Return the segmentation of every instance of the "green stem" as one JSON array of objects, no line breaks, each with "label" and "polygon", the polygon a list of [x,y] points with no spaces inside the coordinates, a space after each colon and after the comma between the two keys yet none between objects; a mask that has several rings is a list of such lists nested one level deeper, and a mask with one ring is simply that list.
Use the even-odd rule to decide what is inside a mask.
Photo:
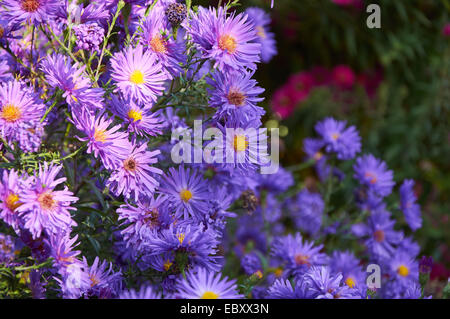
[{"label": "green stem", "polygon": [[119,1],[117,9],[110,26],[109,26],[107,34],[104,39],[102,49],[100,56],[95,74],[95,82],[99,81],[98,80],[100,70],[102,61],[105,53],[106,47],[117,19],[120,13],[120,12],[125,5],[125,2],[123,0]]}]

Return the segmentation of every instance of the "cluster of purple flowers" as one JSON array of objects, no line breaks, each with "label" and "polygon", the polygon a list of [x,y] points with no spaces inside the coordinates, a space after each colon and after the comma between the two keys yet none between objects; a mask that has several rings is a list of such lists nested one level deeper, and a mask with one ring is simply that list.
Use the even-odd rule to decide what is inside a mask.
[{"label": "cluster of purple flowers", "polygon": [[[281,168],[273,175],[261,175],[257,170],[264,162],[250,163],[249,158],[259,157],[249,146],[253,141],[266,142],[267,137],[249,133],[225,134],[230,129],[260,129],[265,109],[259,105],[264,91],[253,78],[259,62],[267,62],[277,53],[274,36],[269,29],[270,17],[260,8],[249,8],[243,13],[231,12],[228,7],[190,9],[175,0],[107,1],[84,5],[55,0],[25,1],[5,0],[0,10],[8,54],[15,58],[0,66],[0,77],[8,80],[0,85],[0,130],[3,146],[1,155],[6,161],[0,176],[0,220],[17,233],[15,239],[1,235],[0,264],[14,261],[12,252],[28,245],[34,259],[41,263],[52,257],[52,266],[29,274],[34,298],[43,297],[52,289],[62,298],[244,298],[367,298],[368,289],[361,261],[350,251],[328,251],[324,239],[346,235],[362,241],[369,259],[380,264],[388,276],[379,297],[417,297],[419,248],[413,240],[394,228],[394,222],[383,201],[394,189],[393,175],[385,163],[371,155],[364,155],[356,159],[352,172],[360,184],[353,197],[358,209],[370,212],[364,223],[342,225],[330,222],[330,193],[296,188],[295,177],[288,169]],[[341,183],[346,173],[336,168],[340,162],[353,160],[361,150],[361,139],[355,127],[327,117],[315,126],[319,137],[305,140],[305,151],[321,179],[330,184]],[[205,127],[217,128],[226,135],[218,149],[235,159],[235,163],[171,163],[171,150],[176,141],[169,138],[170,132],[192,132],[191,123],[200,111],[186,112],[187,103],[195,105],[192,91],[201,91],[211,114],[203,117]],[[84,241],[96,242],[81,231],[89,222],[82,216],[92,211],[103,213],[102,223],[95,232],[99,237],[106,232],[110,251],[103,252],[109,258],[84,253]],[[400,189],[401,209],[410,228],[416,231],[421,225],[420,208],[416,202],[412,181],[406,180]],[[237,280],[222,275],[226,252],[233,252],[243,271],[245,285],[250,285],[250,295],[238,289]],[[50,161],[34,161],[35,168],[25,165],[13,150],[38,153],[56,148],[62,152]],[[29,32],[32,37],[19,62],[18,36]],[[50,144],[52,133],[63,137],[63,145]],[[112,28],[118,29],[116,44],[110,41]],[[41,277],[56,284],[47,289]],[[125,5],[127,16],[118,14]],[[71,152],[69,140],[77,149]]]}]

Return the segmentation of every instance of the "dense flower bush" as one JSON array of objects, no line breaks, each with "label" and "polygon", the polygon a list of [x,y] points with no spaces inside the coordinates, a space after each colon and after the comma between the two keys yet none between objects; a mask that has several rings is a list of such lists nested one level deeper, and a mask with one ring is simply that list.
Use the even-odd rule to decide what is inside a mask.
[{"label": "dense flower bush", "polygon": [[[301,140],[304,157],[267,175],[260,173],[274,157],[263,145],[280,146],[267,123],[268,109],[261,106],[265,90],[255,79],[260,65],[271,61],[279,50],[271,27],[270,6],[241,8],[237,0],[217,6],[201,6],[192,1],[158,0],[122,1],[114,0],[83,3],[56,0],[40,1],[6,0],[0,3],[0,146],[0,296],[8,298],[208,298],[431,298],[424,290],[433,261],[420,255],[420,247],[413,237],[423,222],[412,178],[405,178],[396,184],[395,173],[383,159],[368,151],[356,123],[326,115],[314,123],[314,134]],[[340,64],[331,69],[318,67],[296,74],[270,99],[275,117],[288,119],[315,87],[329,87],[337,104],[347,102],[346,93],[361,83],[368,96],[373,96],[383,76],[381,71],[355,73],[350,67]],[[222,133],[225,137],[191,144],[190,137],[198,136],[198,119],[203,139],[210,128]],[[318,180],[312,183],[298,173],[312,168]],[[337,5],[360,7],[360,1],[333,1]],[[175,162],[173,153],[180,146],[183,160]],[[198,161],[197,151],[214,145],[212,152],[204,152]],[[368,267],[375,266],[374,281]]]}]

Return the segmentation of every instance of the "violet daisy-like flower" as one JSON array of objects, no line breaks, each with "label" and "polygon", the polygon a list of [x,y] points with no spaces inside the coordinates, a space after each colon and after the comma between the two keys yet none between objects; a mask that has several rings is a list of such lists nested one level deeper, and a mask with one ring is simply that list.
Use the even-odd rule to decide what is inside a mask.
[{"label": "violet daisy-like flower", "polygon": [[261,44],[261,56],[262,62],[267,63],[277,54],[277,50],[275,38],[275,34],[269,30],[269,26],[271,22],[270,15],[266,13],[263,9],[255,7],[251,7],[246,9],[245,13],[248,15],[250,20],[254,23],[256,31],[258,37],[256,41]]},{"label": "violet daisy-like flower", "polygon": [[252,79],[254,72],[228,72],[224,73],[220,72],[215,72],[212,79],[207,78],[207,82],[212,88],[207,90],[211,97],[209,103],[210,106],[216,108],[217,110],[214,116],[214,120],[221,120],[232,121],[244,125],[253,120],[258,120],[266,113],[262,107],[256,105],[264,99],[258,96],[265,90],[258,86],[256,80]]},{"label": "violet daisy-like flower", "polygon": [[352,159],[361,149],[361,139],[354,125],[346,128],[346,121],[338,121],[332,118],[327,118],[315,125],[315,129],[322,138],[325,144],[325,150],[330,153],[336,153],[338,159],[345,160]]},{"label": "violet daisy-like flower", "polygon": [[151,107],[141,107],[133,99],[124,100],[120,99],[115,96],[112,96],[111,107],[113,112],[127,123],[128,123],[128,132],[134,132],[142,137],[145,133],[151,136],[161,135],[164,123],[159,111],[152,113],[151,111]]},{"label": "violet daisy-like flower", "polygon": [[367,221],[367,224],[356,224],[352,226],[352,233],[359,238],[363,238],[365,244],[372,256],[378,259],[390,258],[394,250],[394,246],[400,243],[403,238],[403,233],[394,230],[395,221],[390,219],[391,214],[383,209],[379,209],[372,212]]},{"label": "violet daisy-like flower", "polygon": [[[252,174],[259,168],[269,163],[270,159],[268,155],[267,146],[267,128],[258,128],[258,126],[251,122],[241,128],[237,123],[228,123],[224,126],[219,124],[217,125],[221,132],[223,137],[223,142],[216,146],[215,141],[205,146],[204,156],[207,163],[217,163],[231,171],[244,175],[248,175]],[[210,147],[215,146],[214,149]]]},{"label": "violet daisy-like flower", "polygon": [[167,77],[162,68],[162,64],[157,62],[157,58],[149,52],[144,52],[142,45],[138,45],[135,49],[131,46],[120,52],[115,54],[111,60],[112,73],[111,74],[112,79],[117,83],[118,88],[126,98],[130,98],[135,99],[139,102],[145,102],[149,103],[154,102],[164,89],[164,83]]},{"label": "violet daisy-like flower", "polygon": [[233,13],[228,16],[226,11],[222,6],[218,9],[211,7],[207,9],[199,6],[198,12],[193,16],[187,29],[193,40],[198,46],[202,52],[203,58],[213,59],[215,62],[214,67],[216,67],[222,72],[247,69],[256,70],[256,63],[260,62],[261,45],[254,42],[257,38],[253,23],[249,20],[247,15],[243,14],[236,15]]},{"label": "violet daisy-like flower", "polygon": [[165,198],[161,195],[157,197],[143,198],[137,202],[135,207],[129,204],[121,205],[117,210],[118,218],[123,224],[128,226],[120,232],[127,244],[138,245],[146,240],[147,236],[151,231],[158,230],[161,228],[168,228],[173,219],[164,205]]},{"label": "violet daisy-like flower", "polygon": [[76,62],[73,66],[71,63],[71,59],[60,54],[54,54],[52,55],[48,55],[40,64],[41,69],[45,74],[46,79],[50,86],[60,88],[63,92],[63,96],[71,107],[73,112],[75,112],[78,116],[81,108],[85,107],[92,112],[103,107],[103,97],[104,91],[100,88],[93,88],[90,80],[85,74],[85,70],[86,66],[81,66]]},{"label": "violet daisy-like flower", "polygon": [[76,250],[72,250],[80,243],[75,243],[78,239],[78,235],[77,235],[71,239],[69,233],[60,233],[50,237],[48,241],[48,245],[50,248],[50,255],[53,259],[53,264],[57,269],[60,274],[64,274],[67,270],[70,265],[77,264],[81,265],[81,261],[77,257],[81,252]]},{"label": "violet daisy-like flower", "polygon": [[147,286],[143,286],[138,290],[140,291],[133,290],[135,289],[126,290],[120,293],[119,298],[120,299],[162,299],[162,296],[160,292],[155,291],[155,290],[156,289],[149,285]]},{"label": "violet daisy-like flower", "polygon": [[303,241],[300,233],[296,233],[295,236],[290,234],[284,237],[279,237],[274,240],[271,253],[274,256],[286,263],[286,270],[296,275],[304,274],[311,266],[323,265],[327,263],[328,259],[327,255],[321,252],[323,245],[314,246],[314,242]]},{"label": "violet daisy-like flower", "polygon": [[7,9],[5,15],[12,23],[16,24],[20,24],[23,22],[30,24],[38,25],[38,24],[46,21],[53,16],[56,12],[60,4],[58,0],[6,0],[2,3]]},{"label": "violet daisy-like flower", "polygon": [[87,137],[79,138],[80,141],[87,142],[87,153],[94,153],[95,158],[100,157],[104,166],[108,169],[115,169],[121,167],[124,161],[128,156],[131,148],[131,144],[128,139],[128,134],[124,132],[120,132],[121,125],[116,125],[111,128],[109,128],[113,120],[106,117],[106,115],[100,114],[95,116],[83,110],[79,117],[74,117],[74,122],[76,127],[87,135]]},{"label": "violet daisy-like flower", "polygon": [[269,288],[267,292],[268,293],[267,298],[270,299],[313,299],[315,295],[314,292],[310,291],[308,285],[305,285],[305,281],[301,278],[299,278],[293,287],[289,280],[277,279]]},{"label": "violet daisy-like flower", "polygon": [[393,172],[387,168],[387,166],[385,162],[376,158],[373,155],[369,154],[357,158],[356,162],[353,167],[355,173],[354,176],[358,181],[370,191],[372,191],[379,196],[384,197],[390,194],[395,183],[393,180]]},{"label": "violet daisy-like flower", "polygon": [[315,299],[361,299],[361,296],[357,290],[350,287],[342,283],[343,276],[339,273],[335,275],[332,275],[328,266],[313,266],[304,274],[305,285],[309,286],[309,290],[313,293]]},{"label": "violet daisy-like flower", "polygon": [[0,180],[0,218],[7,224],[13,227],[16,232],[19,232],[19,228],[21,221],[17,213],[17,209],[21,204],[19,194],[21,188],[27,186],[23,184],[27,181],[19,177],[16,171],[13,169],[10,171],[4,170]]},{"label": "violet daisy-like flower", "polygon": [[413,256],[408,252],[402,249],[399,249],[394,252],[392,257],[389,261],[389,265],[390,275],[398,281],[401,285],[406,286],[412,282],[418,282],[419,278],[419,265],[414,256]]},{"label": "violet daisy-like flower", "polygon": [[182,279],[178,282],[176,295],[180,298],[185,299],[239,299],[243,298],[243,295],[239,294],[235,280],[228,280],[228,277],[220,278],[222,277],[221,273],[217,273],[203,268],[198,268],[187,273],[186,279]]},{"label": "violet daisy-like flower", "polygon": [[360,266],[360,261],[356,258],[352,252],[348,251],[334,251],[330,259],[329,265],[331,270],[335,273],[342,273],[343,278],[342,279],[347,286],[351,288],[365,288],[366,273],[362,270],[364,269]]},{"label": "violet daisy-like flower", "polygon": [[74,25],[73,30],[77,40],[76,44],[78,49],[86,50],[92,53],[99,50],[100,45],[103,41],[104,35],[104,29],[95,22],[90,23]]},{"label": "violet daisy-like flower", "polygon": [[71,217],[69,210],[76,210],[76,208],[70,206],[71,202],[75,202],[79,198],[72,196],[74,194],[68,190],[66,185],[63,190],[54,190],[57,186],[65,181],[66,177],[57,178],[58,173],[62,170],[62,166],[54,165],[49,165],[45,161],[44,166],[40,166],[36,176],[30,178],[28,186],[20,190],[19,196],[21,204],[16,210],[24,222],[24,228],[30,231],[34,239],[39,237],[44,230],[48,234],[54,234],[67,232],[70,227],[78,225]]},{"label": "violet daisy-like flower", "polygon": [[310,192],[306,189],[299,192],[293,202],[290,206],[294,220],[297,226],[302,230],[308,233],[313,234],[318,232],[322,224],[322,216],[324,208],[324,203],[320,194],[316,193]]},{"label": "violet daisy-like flower", "polygon": [[246,254],[241,258],[241,265],[247,275],[252,275],[258,272],[260,272],[261,273],[263,268],[262,265],[261,261],[258,255],[254,252]]},{"label": "violet daisy-like flower", "polygon": [[134,199],[138,200],[140,194],[149,197],[153,195],[155,188],[160,184],[154,177],[155,174],[163,174],[162,170],[150,165],[157,163],[158,159],[156,157],[160,152],[159,150],[153,151],[147,151],[147,144],[143,143],[141,146],[136,145],[131,149],[129,154],[123,162],[123,165],[115,170],[110,177],[107,183],[113,193],[117,196],[124,195],[128,200],[134,192]]},{"label": "violet daisy-like flower", "polygon": [[174,167],[169,168],[169,173],[163,177],[163,181],[159,190],[168,200],[174,209],[177,216],[184,216],[185,219],[191,216],[198,220],[202,219],[203,215],[207,213],[208,209],[208,201],[210,198],[206,182],[198,172],[189,168],[185,168],[180,165],[177,171]]},{"label": "violet daisy-like flower", "polygon": [[46,107],[33,91],[15,80],[0,84],[0,134],[8,141],[17,136],[22,131],[36,127],[44,113]]},{"label": "violet daisy-like flower", "polygon": [[185,43],[182,41],[176,41],[169,36],[170,32],[165,24],[164,17],[158,10],[152,10],[150,13],[142,23],[142,31],[140,34],[142,45],[147,48],[147,52],[154,56],[163,66],[165,68],[165,72],[168,78],[171,79],[175,76],[179,75],[182,70],[180,64],[186,62],[186,56],[184,55],[185,47]]},{"label": "violet daisy-like flower", "polygon": [[203,225],[187,224],[189,225],[175,225],[171,224],[168,229],[164,229],[159,232],[154,232],[145,245],[150,249],[151,255],[155,256],[170,253],[175,257],[178,254],[186,256],[190,267],[198,266],[203,267],[217,271],[221,266],[217,263],[223,256],[216,256],[219,234],[209,229],[204,230]]},{"label": "violet daisy-like flower", "polygon": [[410,228],[414,231],[418,229],[422,226],[422,219],[421,215],[420,206],[416,202],[417,199],[413,189],[414,185],[414,180],[405,180],[400,187],[400,209],[403,211],[406,221]]},{"label": "violet daisy-like flower", "polygon": [[116,296],[117,292],[122,290],[122,274],[120,270],[115,272],[112,267],[112,263],[108,263],[105,259],[100,265],[99,257],[96,257],[92,265],[89,267],[85,257],[83,257],[83,269],[90,281],[90,286],[86,292],[86,296],[96,296],[100,298],[105,299],[111,298]]}]

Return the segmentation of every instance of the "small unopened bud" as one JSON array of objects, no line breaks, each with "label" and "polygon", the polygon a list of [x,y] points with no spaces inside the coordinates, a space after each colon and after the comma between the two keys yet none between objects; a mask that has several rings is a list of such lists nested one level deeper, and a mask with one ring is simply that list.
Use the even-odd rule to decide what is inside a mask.
[{"label": "small unopened bud", "polygon": [[253,191],[249,190],[242,192],[241,198],[243,201],[243,208],[246,209],[249,213],[253,213],[256,209],[256,208],[259,203],[258,197],[257,197]]},{"label": "small unopened bud", "polygon": [[168,20],[173,26],[176,26],[182,23],[186,17],[187,15],[186,5],[179,3],[172,3],[166,8],[165,13]]}]

